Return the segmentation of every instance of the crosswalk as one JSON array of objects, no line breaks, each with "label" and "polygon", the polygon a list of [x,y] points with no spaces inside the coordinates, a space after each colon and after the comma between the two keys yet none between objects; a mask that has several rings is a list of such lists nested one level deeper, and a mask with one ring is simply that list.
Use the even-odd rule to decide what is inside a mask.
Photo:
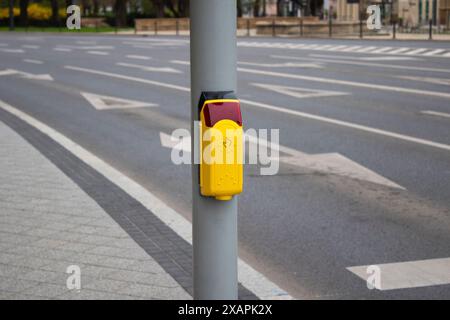
[{"label": "crosswalk", "polygon": [[434,48],[426,48],[394,47],[369,46],[355,45],[329,45],[292,43],[284,42],[262,42],[240,41],[236,44],[240,47],[259,48],[288,49],[303,50],[325,51],[330,52],[346,52],[371,54],[398,55],[414,56],[433,57],[439,57],[450,58],[450,48],[446,49]]}]

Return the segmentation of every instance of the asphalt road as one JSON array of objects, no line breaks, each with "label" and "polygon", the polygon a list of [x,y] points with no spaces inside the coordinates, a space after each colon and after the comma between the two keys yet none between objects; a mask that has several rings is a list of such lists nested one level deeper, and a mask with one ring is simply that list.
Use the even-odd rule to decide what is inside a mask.
[{"label": "asphalt road", "polygon": [[[450,298],[450,284],[418,286],[411,282],[408,288],[388,290],[369,290],[365,282],[347,269],[349,267],[445,258],[450,258],[450,89],[450,43],[434,42],[238,38],[238,96],[244,100],[242,113],[246,129],[280,129],[280,145],[311,155],[329,154],[325,164],[336,169],[319,168],[299,162],[281,162],[278,175],[262,176],[257,165],[246,165],[245,190],[239,201],[239,251],[242,258],[296,298],[318,299],[373,298]],[[190,168],[186,165],[175,166],[170,160],[171,150],[161,145],[160,132],[170,134],[175,128],[189,128],[189,81],[189,43],[186,37],[55,36],[40,34],[0,34],[0,100],[29,114],[70,138],[153,192],[190,220],[191,200]],[[126,109],[96,110],[80,92],[153,103],[159,106]],[[359,175],[352,176],[338,160],[343,157],[357,165]],[[54,80],[39,79],[31,75],[50,75]]]}]

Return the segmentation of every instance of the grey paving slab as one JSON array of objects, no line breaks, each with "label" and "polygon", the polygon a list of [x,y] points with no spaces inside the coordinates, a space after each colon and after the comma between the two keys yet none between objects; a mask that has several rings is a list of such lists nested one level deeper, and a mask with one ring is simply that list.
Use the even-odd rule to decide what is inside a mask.
[{"label": "grey paving slab", "polygon": [[[46,158],[7,126],[0,121],[0,299],[150,299],[191,299],[190,295],[150,256],[92,199]],[[68,267],[74,265],[80,268],[81,290],[67,288],[67,281],[72,274],[66,273]]]}]

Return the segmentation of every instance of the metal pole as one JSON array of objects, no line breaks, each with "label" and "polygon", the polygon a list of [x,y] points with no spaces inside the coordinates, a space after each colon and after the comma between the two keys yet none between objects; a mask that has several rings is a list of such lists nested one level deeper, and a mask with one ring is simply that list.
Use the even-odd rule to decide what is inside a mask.
[{"label": "metal pole", "polygon": [[[193,263],[194,299],[237,299],[238,286],[237,281],[237,196],[228,201],[220,201],[213,198],[201,196],[199,190],[199,165],[192,165],[193,221]],[[190,4],[191,22],[190,30],[191,48],[191,136],[194,137],[195,126],[194,121],[199,119],[198,103],[202,91],[219,91],[236,90],[236,1],[210,0],[191,0]],[[191,160],[195,160],[193,151]],[[192,150],[196,150],[193,143]]]},{"label": "metal pole", "polygon": [[396,22],[393,22],[393,39],[396,39]]},{"label": "metal pole", "polygon": [[10,0],[9,3],[9,30],[14,30],[14,0]]},{"label": "metal pole", "polygon": [[303,17],[301,17],[300,20],[300,37],[303,37]]},{"label": "metal pole", "polygon": [[331,12],[331,8],[330,6],[329,15],[329,38],[333,37],[332,36],[332,17]]},{"label": "metal pole", "polygon": [[359,13],[359,22],[360,36],[361,40],[363,37],[363,30],[362,13],[362,9],[361,11],[362,5],[362,0],[360,0],[359,3],[359,9],[358,7]]},{"label": "metal pole", "polygon": [[179,33],[179,21],[180,20],[176,19],[176,34],[178,37]]},{"label": "metal pole", "polygon": [[276,36],[275,23],[275,19],[273,19],[272,22],[272,36],[275,37]]},{"label": "metal pole", "polygon": [[429,40],[432,40],[432,19],[430,19],[429,22]]}]

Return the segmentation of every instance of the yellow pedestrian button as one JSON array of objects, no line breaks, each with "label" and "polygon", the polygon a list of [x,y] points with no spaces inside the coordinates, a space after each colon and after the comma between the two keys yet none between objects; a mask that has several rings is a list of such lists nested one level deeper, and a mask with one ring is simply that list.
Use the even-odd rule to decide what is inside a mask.
[{"label": "yellow pedestrian button", "polygon": [[243,188],[243,132],[242,119],[239,100],[234,96],[233,92],[203,92],[199,103],[200,115],[200,195],[214,197],[218,200],[231,200],[232,196],[241,193]]}]

